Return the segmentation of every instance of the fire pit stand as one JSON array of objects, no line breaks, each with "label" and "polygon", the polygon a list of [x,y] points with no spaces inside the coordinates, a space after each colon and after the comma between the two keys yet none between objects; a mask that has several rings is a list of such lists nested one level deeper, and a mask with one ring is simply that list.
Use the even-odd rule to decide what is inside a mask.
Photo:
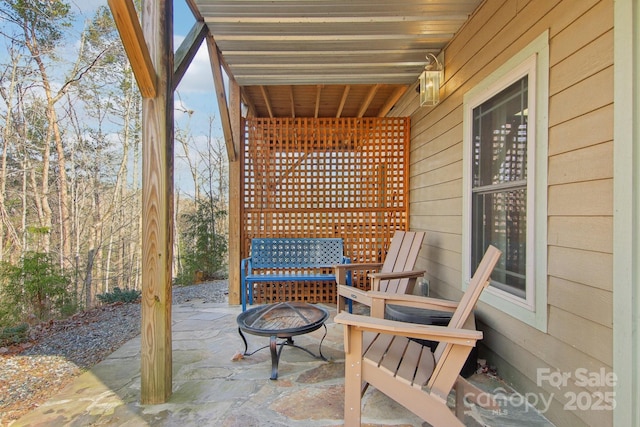
[{"label": "fire pit stand", "polygon": [[[251,308],[237,316],[238,331],[245,345],[244,356],[250,356],[263,349],[269,347],[271,352],[272,368],[271,379],[276,380],[278,376],[278,367],[280,355],[284,346],[290,346],[298,348],[318,359],[327,360],[323,355],[321,349],[322,343],[327,333],[325,322],[329,315],[328,311],[322,307],[302,302],[283,302]],[[294,344],[293,337],[315,331],[324,326],[324,334],[319,345],[319,356],[306,349]],[[248,353],[248,344],[243,332],[254,335],[270,337],[270,344]]]}]

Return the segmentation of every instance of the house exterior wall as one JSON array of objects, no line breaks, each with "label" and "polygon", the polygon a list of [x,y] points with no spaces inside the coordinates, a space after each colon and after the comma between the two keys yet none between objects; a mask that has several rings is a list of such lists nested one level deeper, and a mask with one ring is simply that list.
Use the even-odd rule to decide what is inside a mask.
[{"label": "house exterior wall", "polygon": [[[411,116],[412,134],[410,161],[410,213],[412,229],[428,231],[417,267],[427,269],[432,294],[457,300],[462,292],[463,95],[548,29],[549,37],[549,94],[548,107],[548,162],[547,185],[547,254],[536,254],[547,257],[547,277],[538,280],[536,286],[547,286],[547,327],[539,330],[481,301],[477,313],[484,336],[482,351],[491,364],[497,366],[499,375],[533,400],[552,397],[550,408],[537,405],[556,425],[612,425],[613,411],[583,409],[588,398],[594,405],[601,393],[611,393],[613,388],[604,384],[604,376],[593,380],[594,385],[580,386],[575,384],[577,368],[589,373],[611,373],[613,364],[613,75],[613,0],[564,0],[560,1],[486,0],[444,50],[445,82],[441,89],[441,103],[433,108],[419,108],[416,91],[409,91],[390,113],[395,116]],[[567,384],[556,388],[538,376],[543,369],[572,375]]]},{"label": "house exterior wall", "polygon": [[640,386],[640,265],[640,199],[640,95],[640,30],[637,24],[640,20],[640,4],[635,0],[615,0],[614,5],[614,60],[615,64],[614,83],[614,213],[613,237],[614,243],[613,278],[614,310],[613,316],[614,330],[614,370],[621,373],[615,386],[616,404],[614,415],[614,426],[640,426],[640,408],[637,403]]}]

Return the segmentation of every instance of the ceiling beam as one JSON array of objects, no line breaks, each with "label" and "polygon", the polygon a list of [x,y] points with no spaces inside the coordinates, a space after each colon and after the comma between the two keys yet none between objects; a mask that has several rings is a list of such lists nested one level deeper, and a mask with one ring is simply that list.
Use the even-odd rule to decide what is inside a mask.
[{"label": "ceiling beam", "polygon": [[319,117],[319,113],[320,103],[321,94],[323,86],[321,85],[317,85],[316,95],[315,110],[314,117],[317,118]]},{"label": "ceiling beam", "polygon": [[155,98],[157,91],[157,75],[147,46],[136,10],[132,0],[108,0],[108,4],[110,8],[128,58],[141,94],[145,98]]},{"label": "ceiling beam", "polygon": [[247,111],[246,116],[249,117],[254,117],[257,115],[257,111],[256,106],[252,98],[251,98],[247,95],[246,94],[245,90],[241,89],[242,95],[243,93],[242,100],[242,101],[247,108]]},{"label": "ceiling beam", "polygon": [[274,118],[273,111],[271,105],[271,103],[267,92],[265,86],[260,86],[260,90],[262,94],[270,118]]},{"label": "ceiling beam", "polygon": [[208,27],[202,22],[196,22],[177,50],[175,55],[174,64],[173,91],[177,88],[199,48],[208,33]]},{"label": "ceiling beam", "polygon": [[294,118],[296,117],[295,106],[295,102],[294,95],[293,86],[289,85],[288,88],[290,101],[291,113],[291,117]]},{"label": "ceiling beam", "polygon": [[234,146],[239,145],[234,142],[234,137],[224,84],[218,50],[213,36],[209,35],[206,38],[210,61],[212,70],[217,101],[220,113],[220,118],[222,123],[223,133],[229,161],[234,162],[238,157]]},{"label": "ceiling beam", "polygon": [[317,58],[315,62],[295,62],[307,57],[299,57],[295,56],[291,59],[282,55],[278,58],[278,62],[267,63],[266,61],[262,62],[246,63],[236,62],[231,65],[235,70],[242,70],[247,73],[253,70],[269,70],[275,72],[286,70],[298,70],[298,72],[314,70],[320,65],[347,71],[356,70],[360,70],[367,66],[390,68],[425,67],[425,60],[405,61],[400,61],[392,62],[379,60],[381,59],[373,51],[369,56],[357,61],[353,58],[345,58],[340,61],[323,61]]},{"label": "ceiling beam", "polygon": [[[287,57],[311,57],[316,58],[321,56],[333,58],[347,56],[347,57],[370,56],[373,54],[378,55],[382,58],[388,58],[395,55],[401,57],[419,58],[425,61],[425,56],[428,52],[436,55],[442,50],[439,48],[429,48],[411,49],[354,49],[346,51],[344,50],[324,50],[286,51]],[[246,57],[274,57],[282,54],[284,52],[277,50],[265,50],[255,51],[238,49],[225,51],[224,54],[227,58]]]},{"label": "ceiling beam", "polygon": [[346,102],[351,87],[350,85],[346,85],[343,91],[343,92],[339,106],[336,114],[336,118],[340,118]]},{"label": "ceiling beam", "polygon": [[360,109],[357,114],[357,117],[363,117],[366,112],[366,111],[374,98],[376,93],[380,87],[382,85],[378,84],[375,84],[375,85],[371,87],[367,96],[361,106]]},{"label": "ceiling beam", "polygon": [[251,43],[274,42],[285,42],[289,43],[302,42],[325,42],[342,43],[352,41],[362,42],[393,41],[403,42],[410,41],[420,42],[433,41],[438,41],[438,42],[450,40],[456,34],[452,32],[440,32],[435,30],[432,32],[425,32],[417,34],[353,34],[304,34],[300,33],[290,34],[260,34],[256,33],[236,34],[220,34],[216,37],[222,42],[227,43],[232,42]]},{"label": "ceiling beam", "polygon": [[377,117],[385,117],[388,113],[407,90],[409,86],[401,86],[396,89],[389,97],[385,102],[378,112]]},{"label": "ceiling beam", "polygon": [[446,13],[438,14],[431,12],[428,16],[422,15],[409,16],[404,14],[369,16],[362,15],[358,16],[246,16],[233,16],[233,17],[217,15],[207,16],[207,23],[216,24],[231,24],[236,25],[249,24],[253,25],[266,24],[286,25],[289,24],[354,24],[358,23],[365,24],[392,23],[406,24],[410,22],[431,23],[457,21],[464,21],[468,19],[468,15],[464,13]]},{"label": "ceiling beam", "polygon": [[395,73],[391,74],[385,73],[380,73],[368,75],[361,73],[335,74],[337,75],[319,74],[301,74],[275,75],[271,74],[251,75],[244,75],[237,73],[232,74],[241,86],[258,86],[263,85],[270,86],[319,84],[326,85],[341,85],[348,84],[352,85],[361,84],[374,84],[378,83],[387,84],[398,84],[407,85],[416,81],[420,73],[419,70],[414,73]]}]

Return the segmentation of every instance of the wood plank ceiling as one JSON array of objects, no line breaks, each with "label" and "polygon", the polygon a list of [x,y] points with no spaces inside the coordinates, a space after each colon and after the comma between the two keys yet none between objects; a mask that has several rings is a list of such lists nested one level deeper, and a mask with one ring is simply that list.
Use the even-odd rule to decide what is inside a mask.
[{"label": "wood plank ceiling", "polygon": [[259,117],[348,117],[385,116],[406,90],[414,86],[427,61],[425,57],[428,52],[438,54],[482,0],[191,0],[208,26],[222,57],[226,69],[242,88],[243,99],[252,114]]}]

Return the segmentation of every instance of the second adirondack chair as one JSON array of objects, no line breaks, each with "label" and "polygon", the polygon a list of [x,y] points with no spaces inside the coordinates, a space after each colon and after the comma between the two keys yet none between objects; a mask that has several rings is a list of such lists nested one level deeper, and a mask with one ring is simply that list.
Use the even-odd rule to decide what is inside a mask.
[{"label": "second adirondack chair", "polygon": [[366,291],[349,286],[348,279],[350,272],[357,270],[378,270],[378,272],[369,273],[368,276],[371,281],[371,290],[400,294],[411,293],[416,279],[424,274],[425,270],[413,270],[425,236],[426,232],[396,231],[392,239],[383,263],[357,263],[338,265],[334,266],[338,292],[338,312],[345,310],[345,303],[355,301],[370,306],[371,302]]}]

